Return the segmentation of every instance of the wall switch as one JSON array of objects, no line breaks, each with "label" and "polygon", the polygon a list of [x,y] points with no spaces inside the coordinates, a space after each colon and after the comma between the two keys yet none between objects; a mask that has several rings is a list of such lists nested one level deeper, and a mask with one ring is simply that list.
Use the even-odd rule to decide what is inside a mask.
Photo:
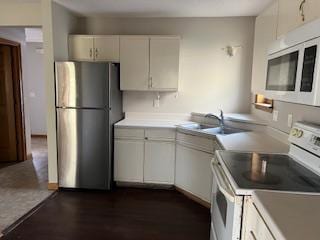
[{"label": "wall switch", "polygon": [[288,122],[287,123],[289,128],[291,128],[293,123],[293,115],[292,114],[288,114]]},{"label": "wall switch", "polygon": [[278,121],[278,117],[279,111],[278,110],[274,110],[273,113],[273,121],[277,122]]}]

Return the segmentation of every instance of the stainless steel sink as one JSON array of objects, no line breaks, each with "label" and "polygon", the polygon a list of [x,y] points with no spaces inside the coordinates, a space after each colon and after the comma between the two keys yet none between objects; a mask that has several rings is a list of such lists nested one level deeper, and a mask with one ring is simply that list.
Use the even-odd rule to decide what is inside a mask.
[{"label": "stainless steel sink", "polygon": [[218,126],[202,124],[194,123],[190,124],[188,124],[180,125],[181,128],[193,131],[207,133],[205,134],[218,135],[227,135],[236,133],[245,132],[249,130],[245,130],[236,128],[226,127],[222,128]]},{"label": "stainless steel sink", "polygon": [[237,133],[244,132],[248,131],[246,130],[235,128],[224,127],[224,128],[217,127],[215,128],[211,128],[205,129],[202,131],[209,134],[218,135],[227,135]]},{"label": "stainless steel sink", "polygon": [[190,124],[188,124],[180,125],[180,127],[192,130],[202,130],[215,128],[218,126],[204,124],[192,123]]}]

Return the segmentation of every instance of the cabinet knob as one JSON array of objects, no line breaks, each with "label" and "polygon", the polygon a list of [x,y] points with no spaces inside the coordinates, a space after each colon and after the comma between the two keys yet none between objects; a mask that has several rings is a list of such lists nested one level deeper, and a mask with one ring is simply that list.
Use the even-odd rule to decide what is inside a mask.
[{"label": "cabinet knob", "polygon": [[90,59],[92,57],[93,49],[91,47],[89,53]]},{"label": "cabinet knob", "polygon": [[98,49],[96,47],[95,52],[95,56],[97,59],[98,55]]}]

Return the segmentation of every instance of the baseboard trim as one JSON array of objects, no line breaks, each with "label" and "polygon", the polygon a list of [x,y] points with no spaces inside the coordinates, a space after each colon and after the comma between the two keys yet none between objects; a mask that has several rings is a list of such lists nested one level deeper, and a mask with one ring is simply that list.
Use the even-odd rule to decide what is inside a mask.
[{"label": "baseboard trim", "polygon": [[117,187],[141,188],[158,189],[174,189],[174,186],[171,184],[163,184],[147,183],[129,182],[117,181],[115,183]]},{"label": "baseboard trim", "polygon": [[58,187],[59,189],[58,183],[48,183],[48,190],[58,190]]},{"label": "baseboard trim", "polygon": [[176,190],[184,195],[190,199],[196,202],[205,207],[210,209],[211,208],[211,204],[208,202],[202,199],[187,191],[176,186],[175,187]]},{"label": "baseboard trim", "polygon": [[25,160],[32,160],[33,158],[33,157],[32,153],[28,153],[30,154],[27,154],[27,159]]}]

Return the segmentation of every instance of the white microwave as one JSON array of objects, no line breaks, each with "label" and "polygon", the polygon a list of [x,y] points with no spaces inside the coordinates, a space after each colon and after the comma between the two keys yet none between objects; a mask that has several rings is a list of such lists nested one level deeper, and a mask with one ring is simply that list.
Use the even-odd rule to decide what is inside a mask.
[{"label": "white microwave", "polygon": [[320,62],[320,38],[315,38],[317,39],[310,40],[272,54],[268,56],[268,61],[266,83],[266,91],[268,96],[270,96],[276,100],[280,100],[289,102],[320,106]]},{"label": "white microwave", "polygon": [[320,106],[320,18],[318,20],[308,23],[297,29],[288,33],[280,39],[277,40],[270,46],[268,58],[267,72],[265,88],[265,95],[276,100],[304,104],[309,105]]}]

